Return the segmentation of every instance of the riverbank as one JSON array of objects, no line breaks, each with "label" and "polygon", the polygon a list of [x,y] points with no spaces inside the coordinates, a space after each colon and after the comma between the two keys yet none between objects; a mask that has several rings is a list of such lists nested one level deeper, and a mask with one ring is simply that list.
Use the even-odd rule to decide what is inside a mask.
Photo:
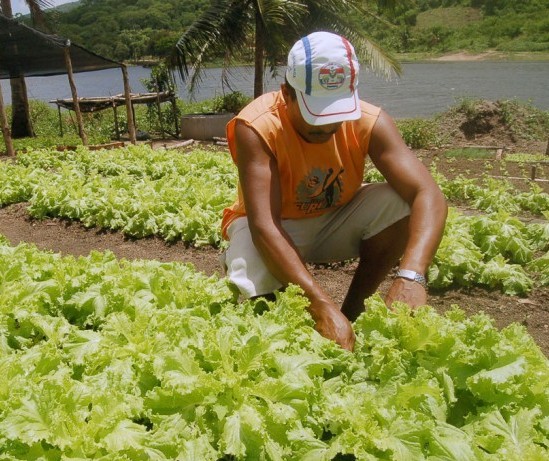
[{"label": "riverbank", "polygon": [[504,52],[493,50],[489,50],[481,52],[475,53],[467,51],[453,51],[442,54],[436,54],[424,52],[412,53],[397,53],[395,56],[399,62],[464,62],[483,61],[504,62],[527,61],[533,62],[535,61],[544,62],[549,61],[549,52]]}]

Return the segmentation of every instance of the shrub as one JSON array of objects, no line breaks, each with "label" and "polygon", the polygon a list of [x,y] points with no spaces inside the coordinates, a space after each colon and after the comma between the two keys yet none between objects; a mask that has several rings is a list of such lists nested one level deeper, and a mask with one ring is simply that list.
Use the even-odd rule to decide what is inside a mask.
[{"label": "shrub", "polygon": [[433,120],[415,119],[403,119],[396,122],[402,136],[407,145],[411,148],[418,149],[422,149],[439,145],[440,141],[437,132],[437,125]]},{"label": "shrub", "polygon": [[227,112],[236,114],[250,102],[251,98],[238,91],[236,91],[214,98],[213,105],[214,112]]},{"label": "shrub", "polygon": [[549,111],[543,111],[533,106],[530,102],[526,103],[514,100],[508,100],[498,101],[502,117],[505,123],[517,138],[537,140],[546,140],[549,132]]}]

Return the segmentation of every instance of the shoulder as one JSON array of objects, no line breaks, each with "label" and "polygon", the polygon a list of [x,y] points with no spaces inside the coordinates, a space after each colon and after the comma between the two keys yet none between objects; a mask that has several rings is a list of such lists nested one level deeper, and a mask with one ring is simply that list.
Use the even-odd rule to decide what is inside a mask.
[{"label": "shoulder", "polygon": [[250,134],[253,132],[272,152],[274,149],[272,141],[273,136],[281,130],[280,109],[285,104],[281,92],[271,92],[263,95],[255,99],[249,104],[236,116],[227,124],[227,138],[231,154],[236,161],[237,155],[236,151],[237,139],[236,129],[237,125],[247,127],[247,130],[239,130],[239,135],[244,132]]},{"label": "shoulder", "polygon": [[277,117],[278,111],[280,107],[284,102],[280,91],[276,92],[270,92],[258,97],[248,104],[235,118],[251,123],[263,117]]},{"label": "shoulder", "polygon": [[381,112],[382,109],[379,107],[362,100],[360,100],[361,111],[363,115],[363,116],[370,117],[378,117]]},{"label": "shoulder", "polygon": [[360,138],[369,137],[373,129],[376,124],[378,119],[383,112],[381,108],[361,100],[360,102],[361,112],[361,117],[357,120],[350,122],[346,122],[350,124],[351,128]]}]

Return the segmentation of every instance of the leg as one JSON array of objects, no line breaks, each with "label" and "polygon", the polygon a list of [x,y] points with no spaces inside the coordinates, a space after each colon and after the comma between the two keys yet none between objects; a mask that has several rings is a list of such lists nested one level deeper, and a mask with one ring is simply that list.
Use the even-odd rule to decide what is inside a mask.
[{"label": "leg", "polygon": [[359,252],[359,263],[342,306],[342,311],[351,321],[355,320],[364,309],[364,300],[375,292],[380,284],[402,256],[408,237],[408,225],[409,217],[401,219],[375,235],[361,242]]},{"label": "leg", "polygon": [[408,239],[409,205],[386,183],[364,185],[349,203],[323,218],[327,220],[315,240],[315,245],[304,253],[304,257],[309,262],[328,262],[359,258],[359,264],[342,306],[342,312],[351,320],[355,320],[364,309],[364,300],[375,292],[380,284],[402,255]]},{"label": "leg", "polygon": [[228,232],[230,243],[228,248],[221,258],[222,265],[223,265],[228,279],[237,287],[244,298],[249,298],[261,296],[271,293],[282,287],[282,284],[270,274],[261,257],[253,243],[248,225],[247,218],[243,217],[238,219],[229,227]]}]

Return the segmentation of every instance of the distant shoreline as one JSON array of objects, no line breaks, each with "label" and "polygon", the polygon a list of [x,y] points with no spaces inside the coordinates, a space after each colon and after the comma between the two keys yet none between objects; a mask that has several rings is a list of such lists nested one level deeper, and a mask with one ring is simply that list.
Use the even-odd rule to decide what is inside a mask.
[{"label": "distant shoreline", "polygon": [[504,52],[493,50],[489,50],[482,52],[474,53],[466,51],[454,51],[438,55],[431,53],[404,53],[395,55],[400,62],[443,62],[488,61],[549,61],[549,52]]},{"label": "distant shoreline", "polygon": [[476,61],[495,60],[508,59],[504,54],[493,51],[488,51],[480,53],[474,54],[466,52],[459,52],[447,54],[433,59],[435,61]]}]

